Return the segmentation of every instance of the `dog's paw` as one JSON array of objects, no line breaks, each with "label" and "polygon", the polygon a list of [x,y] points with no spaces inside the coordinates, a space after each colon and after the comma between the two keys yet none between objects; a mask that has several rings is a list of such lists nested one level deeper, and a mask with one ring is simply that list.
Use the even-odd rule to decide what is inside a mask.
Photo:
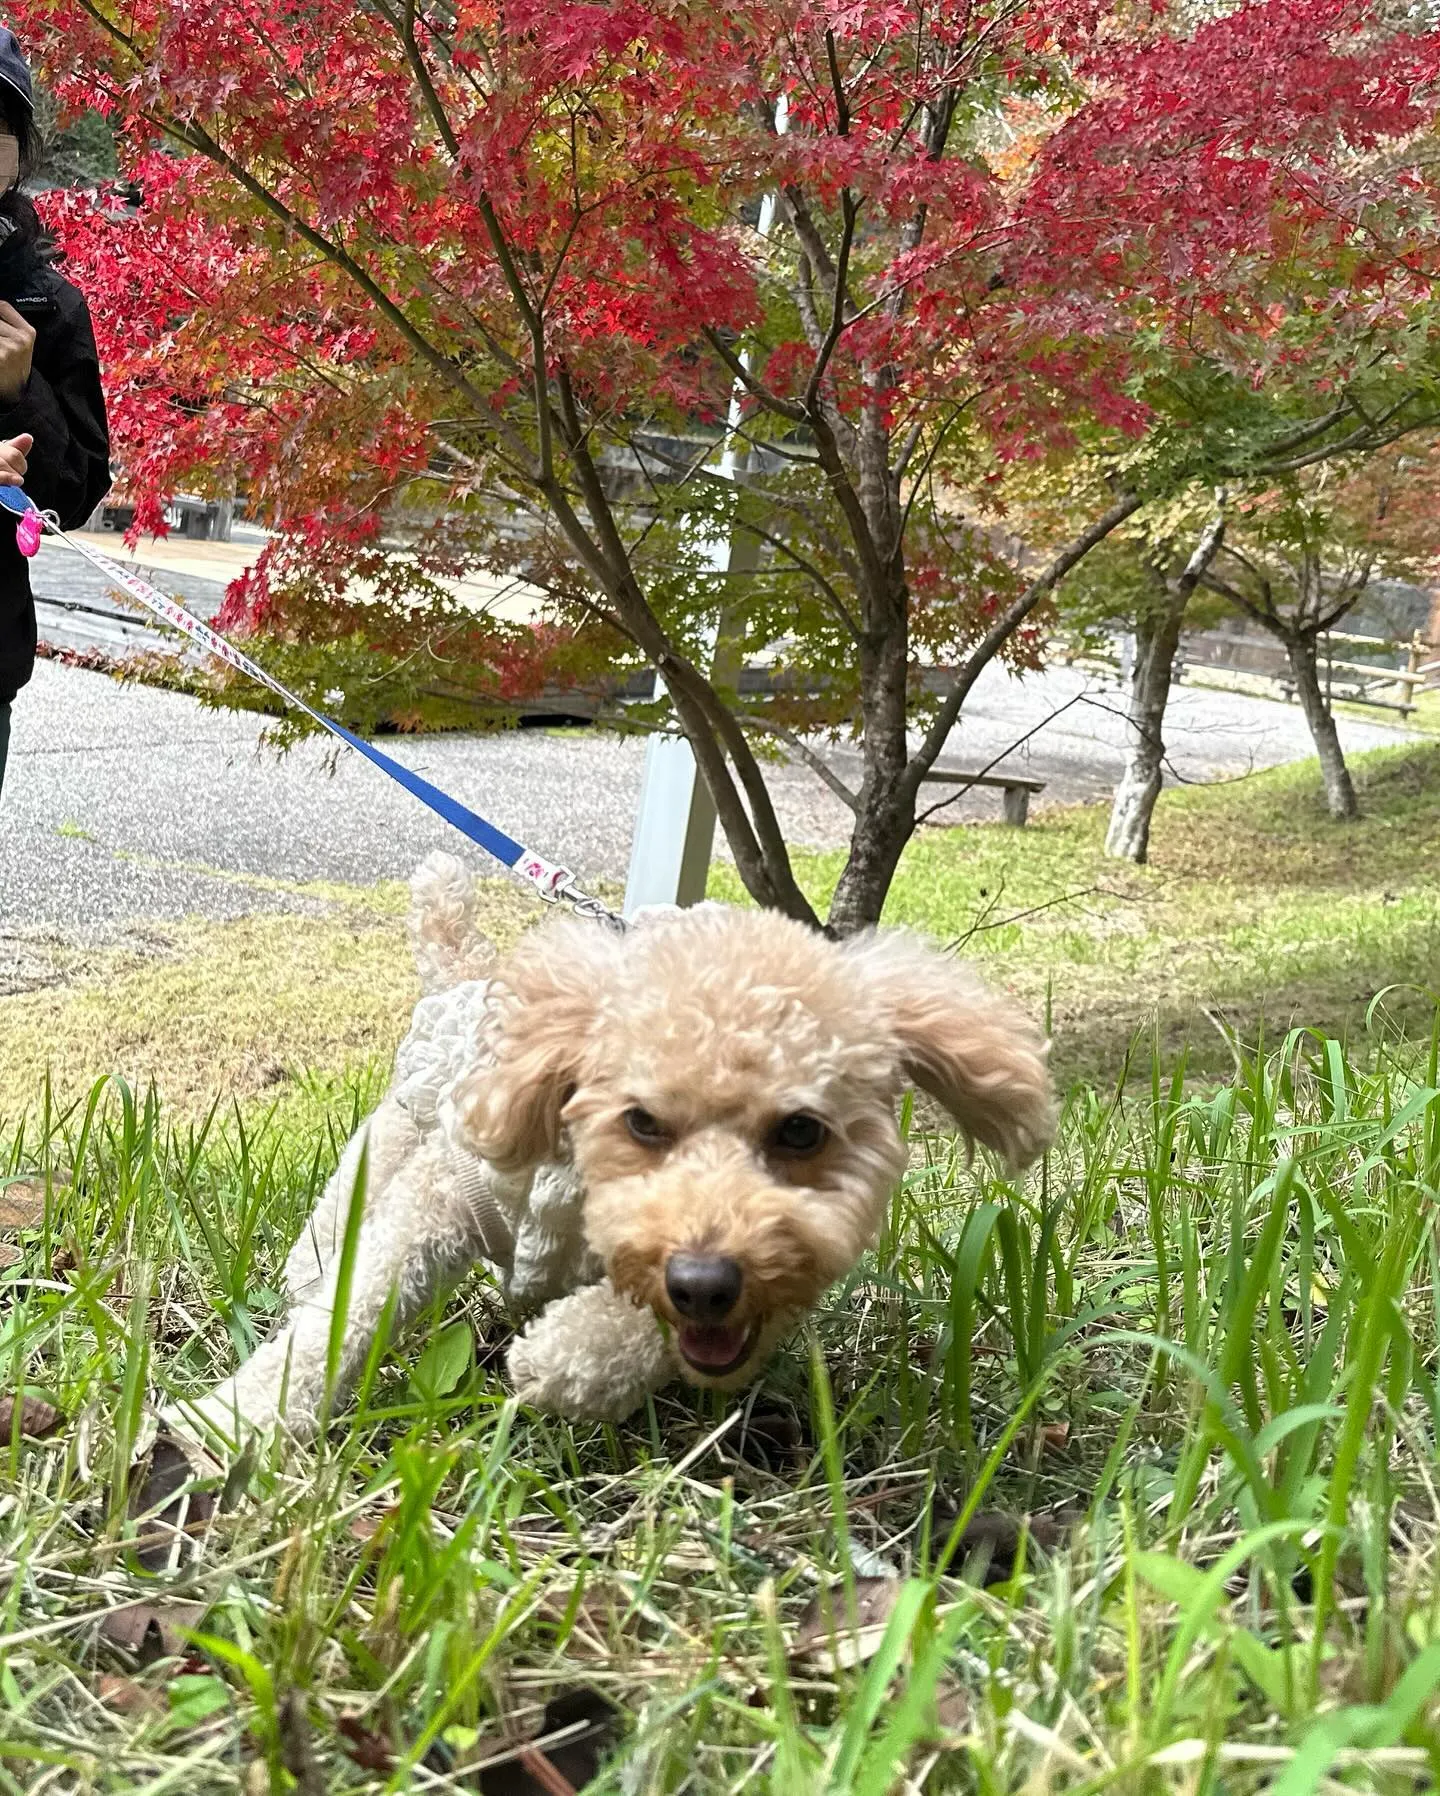
[{"label": "dog's paw", "polygon": [[640,1308],[614,1290],[607,1279],[550,1304],[511,1345],[507,1368],[518,1399],[531,1406],[572,1419],[621,1420],[640,1407],[649,1394],[674,1378],[678,1367],[652,1311]]},{"label": "dog's paw", "polygon": [[315,1409],[305,1401],[303,1381],[293,1377],[287,1332],[264,1345],[231,1377],[199,1396],[176,1400],[159,1413],[160,1428],[174,1440],[226,1463],[256,1438],[269,1439],[280,1433],[301,1440],[312,1438],[316,1431]]},{"label": "dog's paw", "polygon": [[237,1405],[233,1379],[203,1397],[173,1402],[159,1413],[160,1433],[183,1450],[197,1470],[208,1464],[212,1467],[228,1463],[256,1436],[270,1436],[280,1428],[283,1419],[271,1406],[241,1408]]}]

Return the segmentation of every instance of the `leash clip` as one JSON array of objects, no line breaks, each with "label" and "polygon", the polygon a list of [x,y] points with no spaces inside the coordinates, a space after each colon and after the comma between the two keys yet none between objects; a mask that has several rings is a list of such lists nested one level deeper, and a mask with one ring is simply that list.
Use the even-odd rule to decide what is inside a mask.
[{"label": "leash clip", "polygon": [[527,852],[516,861],[514,869],[533,884],[544,902],[554,905],[565,904],[572,908],[576,915],[604,923],[621,931],[626,928],[624,919],[595,897],[586,893],[576,885],[574,872],[566,867],[550,863],[537,855]]},{"label": "leash clip", "polygon": [[597,898],[584,892],[571,883],[558,889],[555,901],[563,901],[571,906],[577,916],[602,923],[620,933],[624,933],[628,926],[623,916],[612,910]]}]

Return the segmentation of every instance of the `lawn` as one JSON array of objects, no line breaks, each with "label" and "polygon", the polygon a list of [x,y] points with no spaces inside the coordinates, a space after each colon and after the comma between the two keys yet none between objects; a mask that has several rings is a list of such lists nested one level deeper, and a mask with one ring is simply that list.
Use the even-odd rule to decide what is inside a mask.
[{"label": "lawn", "polygon": [[[1112,1079],[1136,1033],[1156,1023],[1168,1051],[1189,1043],[1192,1066],[1217,1072],[1233,1066],[1236,1045],[1280,1037],[1296,1021],[1344,1034],[1361,1028],[1376,995],[1395,1018],[1422,1022],[1430,1000],[1406,985],[1435,990],[1440,976],[1440,744],[1427,743],[1355,757],[1354,770],[1364,814],[1357,824],[1339,825],[1327,817],[1313,763],[1306,763],[1223,784],[1167,792],[1158,808],[1149,866],[1136,868],[1104,858],[1105,806],[1051,809],[1024,833],[995,827],[922,831],[906,855],[886,917],[946,939],[1050,1015],[1060,1075],[1102,1082]],[[840,871],[840,856],[802,856],[802,876],[811,894],[826,897]],[[739,896],[732,874],[713,881],[723,896]]]},{"label": "lawn", "polygon": [[[396,893],[332,894],[283,932],[179,931],[149,965],[106,968],[0,1004],[0,1280],[10,1409],[0,1464],[0,1791],[320,1792],[403,1790],[648,1793],[1101,1790],[1403,1792],[1432,1784],[1440,1761],[1440,1500],[1435,1495],[1440,1129],[1434,984],[1440,941],[1440,746],[1365,762],[1366,821],[1347,833],[1324,822],[1306,769],[1166,797],[1150,869],[1105,864],[1095,811],[1051,811],[1026,830],[927,831],[906,859],[893,912],[954,940],[1051,1012],[1069,1096],[1059,1146],[1023,1188],[914,1125],[912,1166],[879,1249],[739,1403],[670,1392],[625,1427],[567,1427],[515,1409],[492,1367],[507,1321],[479,1279],[450,1304],[424,1349],[387,1358],[316,1450],[276,1449],[197,1496],[198,1552],[162,1564],[128,1472],[149,1401],[216,1377],[268,1327],[278,1266],[397,1029],[406,999]],[[156,1092],[85,1078],[114,1064],[157,1075]],[[497,889],[495,928],[519,928],[526,912]],[[44,1042],[5,1027],[41,1006]],[[821,891],[834,863],[809,856],[803,876]],[[272,976],[284,996],[266,1035]]]}]

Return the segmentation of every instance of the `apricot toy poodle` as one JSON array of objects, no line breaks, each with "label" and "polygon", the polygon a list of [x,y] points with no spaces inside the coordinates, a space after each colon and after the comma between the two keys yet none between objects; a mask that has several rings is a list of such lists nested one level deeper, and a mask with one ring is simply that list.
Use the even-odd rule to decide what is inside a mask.
[{"label": "apricot toy poodle", "polygon": [[[937,1098],[967,1137],[1021,1166],[1048,1145],[1055,1115],[1044,1040],[1024,1015],[954,960],[906,934],[880,931],[837,942],[778,914],[713,906],[645,913],[623,935],[592,921],[556,917],[499,959],[474,927],[471,878],[452,856],[431,855],[412,880],[411,934],[423,988],[388,1094],[352,1139],[286,1264],[289,1322],[225,1384],[166,1415],[170,1428],[237,1439],[245,1427],[313,1433],[325,1406],[364,1370],[381,1328],[401,1329],[479,1261],[487,1264],[512,1305],[534,1316],[509,1350],[509,1377],[520,1399],[569,1417],[623,1418],[674,1376],[727,1388],[754,1377],[775,1344],[872,1243],[906,1160],[895,1105],[908,1081]],[[332,1326],[339,1294],[346,1296],[343,1329]]]}]

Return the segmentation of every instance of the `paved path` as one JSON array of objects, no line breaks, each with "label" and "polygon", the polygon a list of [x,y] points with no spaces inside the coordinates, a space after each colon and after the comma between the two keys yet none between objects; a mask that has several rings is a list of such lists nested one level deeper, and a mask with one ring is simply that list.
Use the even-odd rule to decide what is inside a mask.
[{"label": "paved path", "polygon": [[[106,676],[43,662],[15,706],[11,762],[0,810],[0,937],[40,932],[83,942],[105,941],[134,920],[305,908],[308,900],[249,880],[367,882],[406,875],[426,850],[459,841],[421,806],[354,754],[344,753],[332,774],[326,747],[307,741],[282,758],[258,746],[264,720],[250,714],[210,712],[184,696],[116,683]],[[594,879],[623,880],[644,752],[642,743],[589,732],[522,731],[500,735],[389,740],[391,752],[531,845]],[[976,769],[1037,724],[1040,731],[1010,759],[1048,782],[1044,802],[1102,797],[1114,778],[1124,734],[1114,692],[1072,670],[1059,670],[1021,683],[994,672],[981,681],[945,759]],[[1185,686],[1175,696],[1169,732],[1175,766],[1188,778],[1214,778],[1306,755],[1310,747],[1298,710],[1268,701]],[[845,839],[850,814],[808,771],[776,768],[774,786],[784,828],[796,844],[837,845]],[[1394,728],[1345,721],[1341,731],[1351,749],[1397,740]],[[956,816],[995,817],[1000,795],[976,792],[952,808]],[[843,752],[834,758],[845,772],[855,761]]]},{"label": "paved path", "polygon": [[[428,849],[460,839],[359,757],[307,741],[282,758],[259,746],[265,721],[251,714],[216,713],[181,695],[117,684],[106,676],[44,661],[15,706],[9,775],[0,807],[0,990],[6,983],[4,944],[45,937],[86,944],[134,934],[147,921],[305,909],[316,901],[264,882],[359,881],[404,877]],[[391,752],[541,852],[572,865],[583,878],[623,881],[641,775],[644,744],[598,733],[525,731],[500,735],[389,740]],[[1074,670],[1059,669],[1021,682],[993,670],[980,681],[943,759],[975,771],[998,756],[1047,782],[1042,803],[1106,796],[1118,771],[1124,735],[1117,688]],[[1299,710],[1266,700],[1189,686],[1175,692],[1167,725],[1173,768],[1185,779],[1223,778],[1311,753]],[[79,558],[49,543],[35,564],[41,636],[63,646],[115,650],[158,639],[110,595],[103,577]],[[134,564],[207,616],[256,546],[194,544],[173,540],[141,550]],[[795,844],[838,847],[848,836],[850,812],[804,769],[775,768],[771,777],[784,829]],[[942,821],[998,816],[998,793],[973,792],[945,810]],[[1341,733],[1352,750],[1398,739],[1395,727],[1345,720]],[[841,749],[831,756],[842,774],[858,780],[858,758]]]},{"label": "paved path", "polygon": [[[47,538],[32,566],[32,587],[36,602],[38,632],[42,642],[69,649],[98,650],[114,655],[171,645],[176,641],[149,626],[132,602],[117,599],[115,584],[82,557]],[[179,598],[207,620],[219,606],[225,587],[223,580],[197,576],[193,569],[198,564],[207,574],[219,571],[208,558],[170,553],[162,545],[150,555],[125,556],[120,538],[87,534],[85,539],[103,553],[125,558],[126,564],[150,583]],[[231,551],[235,566],[225,571],[233,578],[245,565],[245,551]],[[221,553],[230,545],[196,545],[195,549]]]},{"label": "paved path", "polygon": [[[118,597],[114,583],[76,552],[46,537],[31,570],[41,638],[59,647],[125,652],[176,642],[153,628],[132,601]],[[79,533],[79,541],[121,563],[158,588],[182,599],[192,610],[208,620],[218,608],[226,587],[256,560],[267,538],[257,529],[239,525],[233,541],[217,543],[174,536],[161,540],[145,537],[134,551],[127,549],[121,536],[109,533]],[[453,597],[472,608],[512,619],[532,616],[540,596],[516,582],[478,575],[451,583]],[[359,598],[369,589],[357,581],[351,591]]]}]

